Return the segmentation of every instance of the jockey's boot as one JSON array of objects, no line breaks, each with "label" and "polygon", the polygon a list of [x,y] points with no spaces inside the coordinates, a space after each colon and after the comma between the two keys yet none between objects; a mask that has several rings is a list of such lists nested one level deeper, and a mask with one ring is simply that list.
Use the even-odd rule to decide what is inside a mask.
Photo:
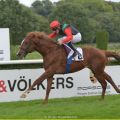
[{"label": "jockey's boot", "polygon": [[82,57],[81,53],[79,53],[76,49],[76,53],[78,54],[78,59],[82,59]]},{"label": "jockey's boot", "polygon": [[78,52],[71,42],[70,41],[67,45],[74,51],[73,56],[74,58],[77,54],[78,55],[78,59],[82,59],[82,55]]}]

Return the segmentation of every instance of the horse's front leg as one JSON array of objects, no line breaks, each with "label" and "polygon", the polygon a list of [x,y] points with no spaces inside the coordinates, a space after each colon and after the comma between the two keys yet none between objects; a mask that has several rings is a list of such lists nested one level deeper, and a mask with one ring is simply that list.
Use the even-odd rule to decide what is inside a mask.
[{"label": "horse's front leg", "polygon": [[53,75],[54,74],[50,71],[45,71],[40,77],[33,82],[32,86],[29,87],[21,96],[21,98],[26,98],[28,96],[26,95],[30,93],[30,92],[34,87],[35,86],[40,84],[46,79]]},{"label": "horse's front leg", "polygon": [[46,95],[44,100],[44,104],[47,104],[48,103],[48,99],[51,88],[52,83],[53,79],[53,77],[51,77],[47,79],[47,86]]}]

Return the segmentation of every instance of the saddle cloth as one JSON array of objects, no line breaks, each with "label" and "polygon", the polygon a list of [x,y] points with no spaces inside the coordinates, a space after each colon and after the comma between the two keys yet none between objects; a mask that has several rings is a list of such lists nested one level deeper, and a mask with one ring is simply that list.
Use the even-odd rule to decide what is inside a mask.
[{"label": "saddle cloth", "polygon": [[[80,47],[76,48],[76,49],[78,52],[75,56],[75,57],[70,58],[71,60],[76,61],[80,61],[84,60],[83,56],[83,52],[82,48],[78,48]],[[72,49],[65,44],[63,44],[64,48],[68,54],[70,51]],[[79,52],[81,56],[80,55],[81,58],[79,60],[78,56]]]},{"label": "saddle cloth", "polygon": [[81,57],[79,60],[78,56],[79,57],[77,53],[74,58],[71,59],[75,61],[80,61],[84,60],[83,53],[83,52],[82,48],[78,48],[80,47],[76,48],[76,50],[80,53]]},{"label": "saddle cloth", "polygon": [[[68,60],[67,58],[66,69],[66,73],[69,73],[70,71],[70,65],[71,65],[73,61],[80,61],[84,60],[83,56],[83,52],[82,48],[76,48],[77,52],[77,53],[74,57],[72,55]],[[70,48],[66,45],[64,45],[64,47],[67,53],[71,52],[70,51]],[[81,59],[78,58],[79,56],[78,54],[80,54],[80,58]]]}]

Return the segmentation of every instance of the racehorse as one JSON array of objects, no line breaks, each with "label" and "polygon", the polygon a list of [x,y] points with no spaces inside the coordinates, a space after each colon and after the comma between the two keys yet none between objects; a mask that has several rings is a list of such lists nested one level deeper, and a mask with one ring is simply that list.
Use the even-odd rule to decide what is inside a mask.
[{"label": "racehorse", "polygon": [[[46,104],[48,101],[48,99],[51,88],[53,77],[56,74],[65,74],[66,72],[67,54],[63,45],[59,45],[54,41],[47,36],[48,35],[43,32],[32,32],[28,33],[22,42],[18,52],[17,55],[18,57],[22,59],[23,58],[29,53],[36,51],[40,53],[43,57],[43,66],[45,70],[45,71],[39,78],[35,80],[31,86],[20,96],[24,99],[27,95],[33,88],[35,86],[42,83],[46,78],[47,80],[47,86],[46,95],[44,101]],[[83,48],[82,47],[84,60],[80,61],[73,61],[73,62],[70,67],[70,73],[72,73],[80,70],[86,67],[90,69],[93,73],[101,85],[102,87],[102,93],[101,98],[104,99],[107,83],[108,82],[113,86],[117,93],[120,93],[120,91],[113,81],[111,77],[104,71],[106,63],[108,62],[108,57],[113,57],[117,60],[120,61],[120,55],[115,52],[101,50],[91,47],[85,47],[87,48]]]}]

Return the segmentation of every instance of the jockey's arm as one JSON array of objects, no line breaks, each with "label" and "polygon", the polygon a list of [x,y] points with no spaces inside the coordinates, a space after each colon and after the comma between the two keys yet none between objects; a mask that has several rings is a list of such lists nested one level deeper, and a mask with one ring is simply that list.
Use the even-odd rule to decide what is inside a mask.
[{"label": "jockey's arm", "polygon": [[57,37],[57,33],[55,32],[53,32],[47,36],[50,38],[54,38]]},{"label": "jockey's arm", "polygon": [[69,27],[65,29],[64,32],[66,34],[66,38],[62,40],[62,43],[66,43],[70,42],[73,38],[72,32],[70,27]]}]

